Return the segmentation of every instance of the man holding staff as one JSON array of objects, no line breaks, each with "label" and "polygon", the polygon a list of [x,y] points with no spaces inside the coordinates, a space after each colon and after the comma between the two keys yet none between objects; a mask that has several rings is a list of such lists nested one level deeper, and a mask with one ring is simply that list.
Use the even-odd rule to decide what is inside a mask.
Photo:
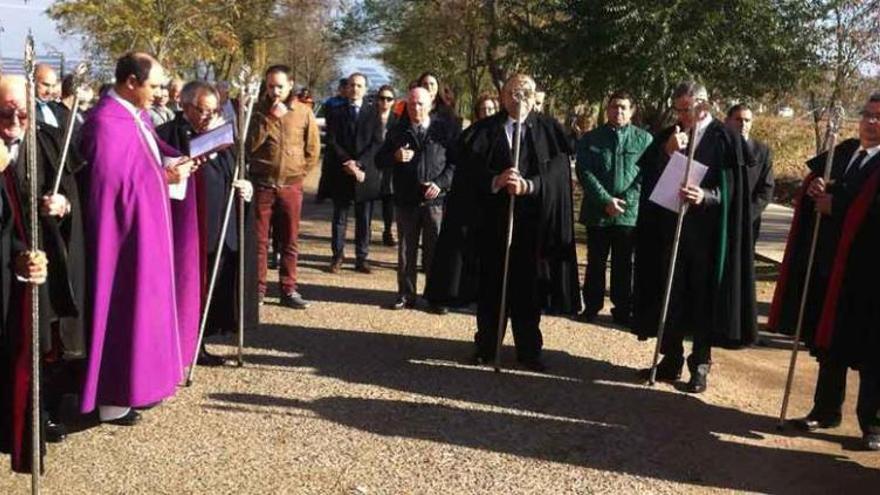
[{"label": "man holding staff", "polygon": [[[657,369],[656,379],[674,382],[680,378],[685,361],[683,342],[685,335],[693,336],[693,350],[687,361],[691,376],[686,390],[695,394],[706,390],[713,345],[739,346],[752,343],[757,330],[752,261],[751,218],[745,168],[748,156],[743,140],[711,116],[706,88],[694,82],[683,82],[676,87],[672,96],[673,109],[677,117],[676,123],[658,134],[642,158],[643,183],[636,229],[634,330],[642,340],[657,335],[663,308],[664,285],[667,281],[670,257],[674,249],[678,249],[667,322],[660,349],[664,356]],[[681,199],[688,203],[679,245],[674,242],[677,214],[654,203],[649,199],[659,179],[674,153],[688,154],[689,146],[694,146],[694,160],[709,168],[700,184],[686,184],[680,191]]]},{"label": "man holding staff", "polygon": [[[503,111],[477,123],[462,144],[461,156],[450,201],[466,202],[465,207],[451,204],[443,225],[426,296],[434,304],[454,303],[459,295],[477,293],[478,306],[475,362],[482,365],[495,359],[500,316],[511,320],[518,360],[524,368],[542,372],[546,367],[541,359],[542,341],[540,322],[542,312],[575,313],[580,309],[571,202],[570,150],[564,132],[555,120],[532,113],[535,83],[531,77],[519,73],[507,80],[502,92]],[[458,278],[453,270],[437,269],[449,265],[449,260],[459,257],[474,235],[477,239],[479,266],[478,288],[474,291],[457,287],[464,279]],[[501,309],[501,297],[510,200],[516,197],[508,278],[507,304]],[[516,126],[521,126],[520,163],[513,162]],[[464,242],[444,242],[444,237],[457,240],[464,238]]]},{"label": "man holding staff", "polygon": [[[865,448],[880,450],[880,427],[877,420],[880,391],[876,365],[860,357],[878,348],[869,331],[877,328],[864,323],[870,321],[878,306],[869,302],[872,289],[859,277],[872,273],[872,260],[876,253],[858,246],[871,246],[870,231],[875,228],[876,199],[858,225],[846,222],[856,199],[863,191],[874,173],[880,168],[880,93],[874,93],[865,104],[860,122],[858,139],[845,140],[835,147],[829,183],[822,178],[827,152],[812,159],[807,164],[811,171],[800,193],[768,324],[772,330],[793,334],[797,322],[815,219],[814,211],[822,213],[801,331],[801,339],[818,358],[819,364],[813,407],[807,416],[793,421],[795,426],[807,432],[840,425],[845,394],[848,365],[859,370],[861,374],[858,413],[865,439]],[[835,269],[844,270],[849,274],[843,291],[832,289],[832,274]],[[844,249],[841,242],[857,230],[863,231],[860,241]],[[829,319],[824,336],[820,328],[823,303]],[[849,260],[840,260],[841,268],[836,267],[835,252],[839,256],[849,254]],[[860,294],[856,287],[861,287],[865,294]]]}]

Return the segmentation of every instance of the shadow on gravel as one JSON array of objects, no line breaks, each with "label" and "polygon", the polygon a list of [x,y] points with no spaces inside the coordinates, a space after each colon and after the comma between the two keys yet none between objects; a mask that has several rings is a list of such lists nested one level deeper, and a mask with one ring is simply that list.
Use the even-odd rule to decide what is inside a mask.
[{"label": "shadow on gravel", "polygon": [[[248,346],[297,354],[288,356],[250,355],[248,363],[287,367],[306,367],[323,376],[423,395],[426,402],[330,396],[311,401],[265,395],[240,393],[212,393],[207,407],[232,411],[300,415],[307,410],[329,421],[375,434],[420,439],[609,471],[710,487],[776,493],[801,493],[824,492],[862,493],[880,484],[880,473],[837,456],[753,445],[769,434],[775,434],[775,419],[708,404],[693,396],[643,386],[632,369],[552,350],[544,354],[551,373],[542,375],[522,372],[497,374],[489,369],[463,365],[473,348],[463,341],[371,333],[341,329],[334,330],[275,325],[265,327],[251,338]],[[824,433],[813,438],[848,443],[846,438]],[[468,402],[469,408],[437,403],[433,400]],[[513,362],[513,348],[506,347],[505,364]],[[291,411],[266,411],[267,406]]]},{"label": "shadow on gravel", "polygon": [[386,291],[382,290],[307,284],[300,283],[299,288],[300,292],[308,299],[313,301],[354,304],[373,306],[383,306],[392,303],[395,299],[396,291]]}]

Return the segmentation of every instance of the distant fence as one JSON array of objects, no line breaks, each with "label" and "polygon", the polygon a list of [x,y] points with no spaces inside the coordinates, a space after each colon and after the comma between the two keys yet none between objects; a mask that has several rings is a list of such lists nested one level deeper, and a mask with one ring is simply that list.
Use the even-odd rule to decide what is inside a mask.
[{"label": "distant fence", "polygon": [[[62,76],[75,68],[82,60],[63,57],[56,55],[37,55],[36,60],[39,63],[45,63],[53,67]],[[24,58],[4,56],[0,58],[0,73],[7,74],[13,74],[24,75]],[[91,66],[91,70],[92,74],[97,75],[112,73],[112,68],[110,63],[104,62],[87,61]]]}]

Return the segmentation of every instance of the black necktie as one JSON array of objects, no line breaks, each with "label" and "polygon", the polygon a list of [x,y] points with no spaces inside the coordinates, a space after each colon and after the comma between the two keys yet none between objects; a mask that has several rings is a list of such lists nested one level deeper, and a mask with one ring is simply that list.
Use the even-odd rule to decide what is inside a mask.
[{"label": "black necktie", "polygon": [[844,176],[844,182],[852,179],[860,172],[862,163],[867,155],[867,150],[861,150],[857,155],[854,161],[850,163],[849,167],[846,172]]}]

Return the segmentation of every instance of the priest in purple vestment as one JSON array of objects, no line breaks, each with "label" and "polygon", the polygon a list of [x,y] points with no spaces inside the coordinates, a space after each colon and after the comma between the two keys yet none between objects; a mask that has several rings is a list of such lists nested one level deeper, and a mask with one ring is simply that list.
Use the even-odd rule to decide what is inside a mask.
[{"label": "priest in purple vestment", "polygon": [[116,84],[99,102],[83,125],[81,149],[89,164],[85,186],[86,250],[88,254],[87,299],[87,320],[92,338],[81,407],[84,414],[98,408],[101,421],[124,425],[136,424],[141,416],[133,408],[152,405],[172,395],[183,377],[186,351],[181,348],[180,307],[178,302],[171,204],[168,185],[185,182],[193,163],[173,149],[157,138],[146,111],[163,80],[163,69],[152,56],[142,53],[129,53],[118,60],[115,72]]}]

